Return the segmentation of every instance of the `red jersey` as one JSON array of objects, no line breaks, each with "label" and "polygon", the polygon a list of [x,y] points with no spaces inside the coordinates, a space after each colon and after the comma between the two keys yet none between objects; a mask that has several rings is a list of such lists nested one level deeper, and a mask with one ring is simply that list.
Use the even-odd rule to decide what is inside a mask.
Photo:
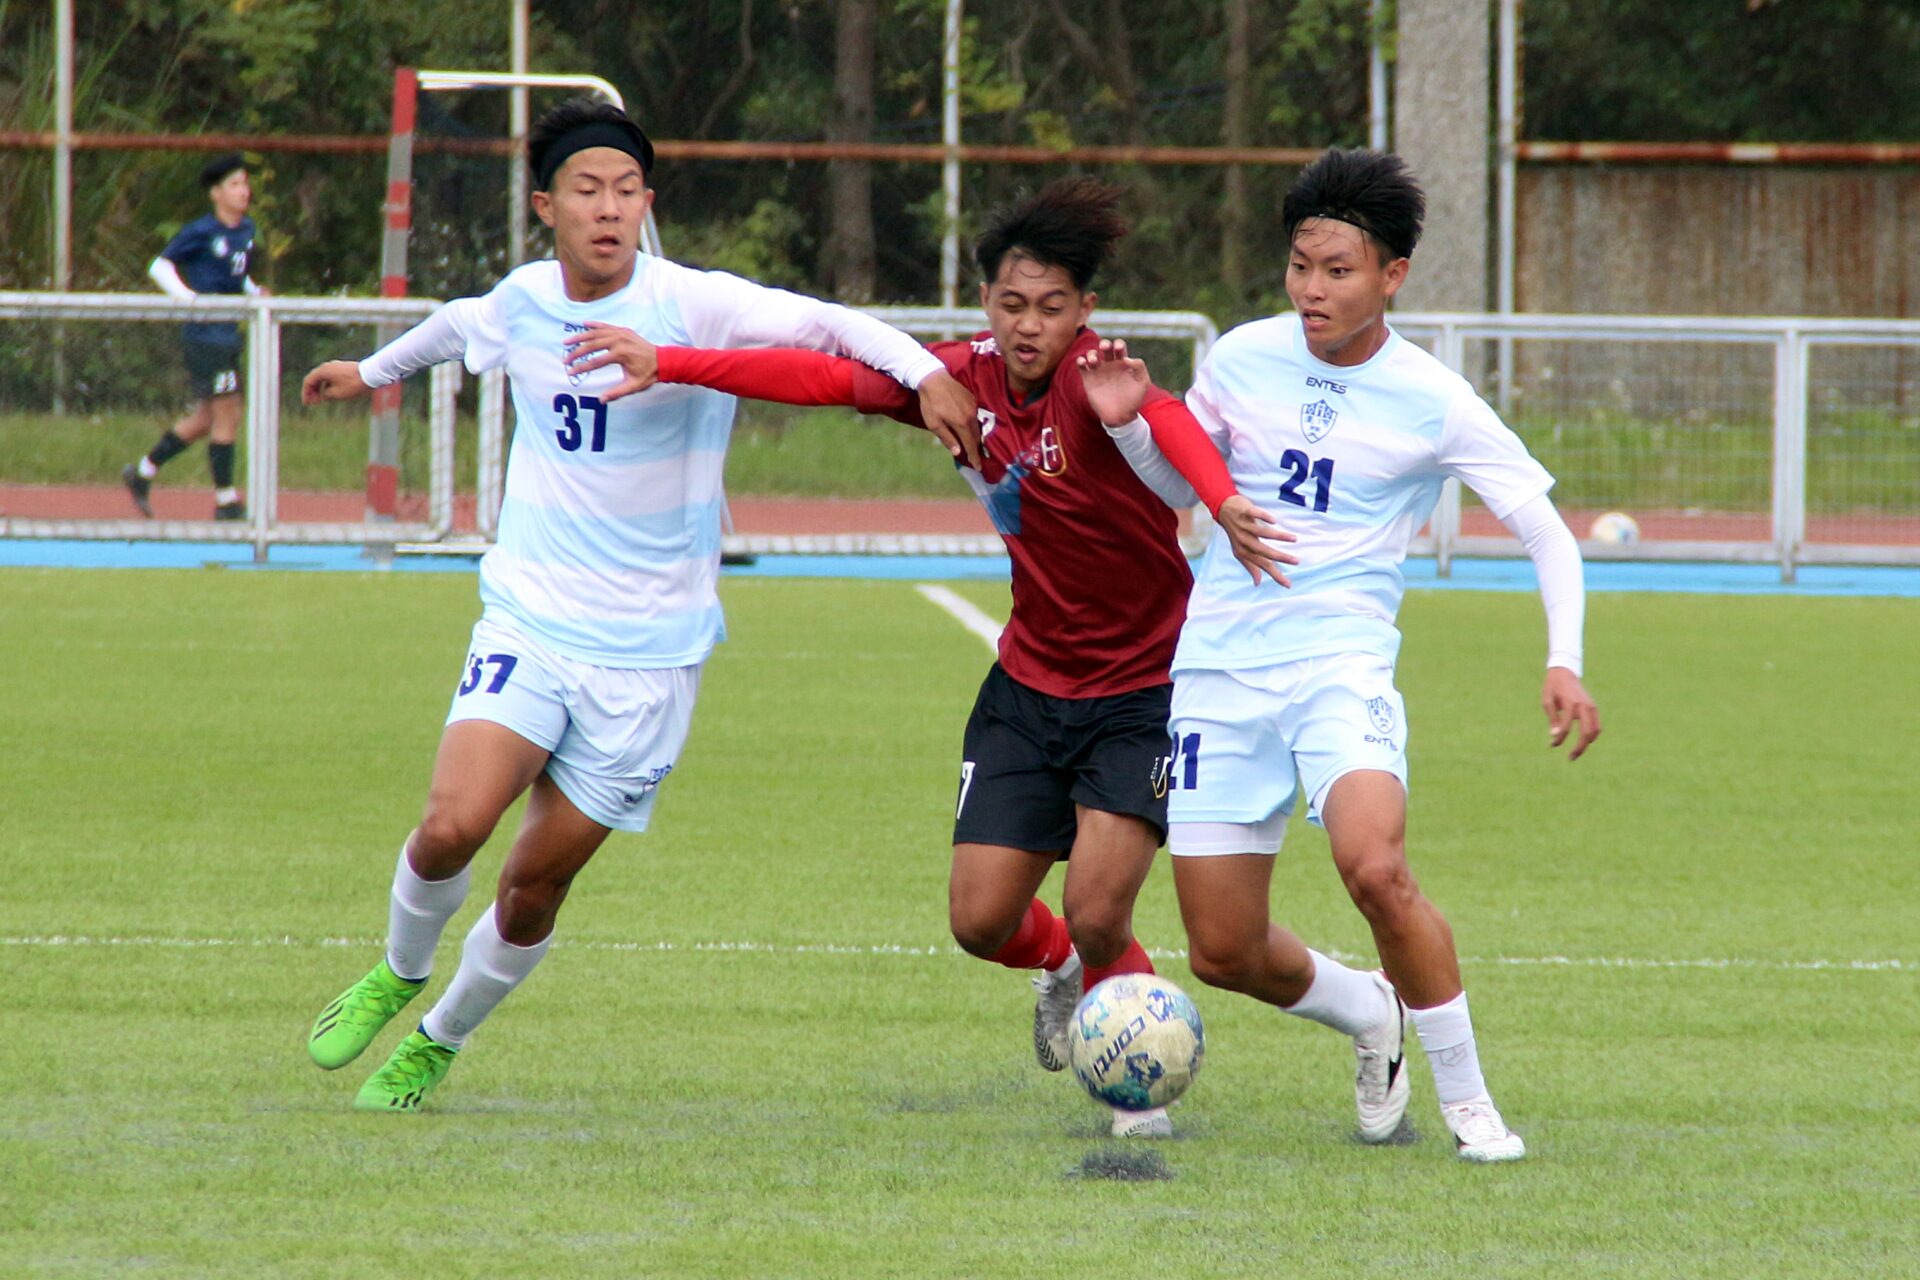
[{"label": "red jersey", "polygon": [[[1006,365],[990,332],[929,347],[978,401],[984,470],[960,467],[1006,545],[1012,561],[1012,612],[999,644],[1000,666],[1016,681],[1050,695],[1074,699],[1113,695],[1166,683],[1193,578],[1178,541],[1177,515],[1137,478],[1089,404],[1073,362],[1099,342],[1096,332],[1083,328],[1045,389],[1028,401],[1017,401],[1008,386]],[[919,424],[917,395],[885,375],[862,366],[855,371],[856,407]],[[1155,386],[1148,392],[1148,405],[1175,398]]]},{"label": "red jersey", "polygon": [[[1074,361],[1099,343],[1097,334],[1083,328],[1043,392],[1018,402],[1008,388],[1006,365],[990,333],[929,346],[978,401],[985,469],[959,468],[985,507],[1011,556],[1013,608],[999,645],[999,662],[1010,677],[1045,694],[1067,698],[1109,696],[1166,683],[1193,578],[1177,539],[1177,515],[1137,478],[1089,404]],[[922,427],[917,395],[885,375],[850,360],[788,350],[696,351],[660,348],[659,378],[792,403],[843,403]],[[1192,417],[1177,398],[1155,386],[1148,393],[1143,415]]]}]

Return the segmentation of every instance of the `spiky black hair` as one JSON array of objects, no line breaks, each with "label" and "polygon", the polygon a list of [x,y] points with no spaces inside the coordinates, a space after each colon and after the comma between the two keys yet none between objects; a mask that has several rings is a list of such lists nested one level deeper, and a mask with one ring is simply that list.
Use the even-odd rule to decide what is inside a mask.
[{"label": "spiky black hair", "polygon": [[1063,268],[1080,291],[1087,290],[1115,241],[1129,233],[1129,225],[1116,210],[1124,192],[1090,177],[1075,177],[1056,181],[1034,196],[995,211],[977,242],[974,253],[984,281],[991,283],[997,278],[1001,265],[1009,255],[1025,257],[1043,265]]},{"label": "spiky black hair", "polygon": [[1283,201],[1283,224],[1289,246],[1303,221],[1322,218],[1345,222],[1365,232],[1389,259],[1410,257],[1420,237],[1426,207],[1423,190],[1403,159],[1395,154],[1356,148],[1328,150],[1300,173]]}]

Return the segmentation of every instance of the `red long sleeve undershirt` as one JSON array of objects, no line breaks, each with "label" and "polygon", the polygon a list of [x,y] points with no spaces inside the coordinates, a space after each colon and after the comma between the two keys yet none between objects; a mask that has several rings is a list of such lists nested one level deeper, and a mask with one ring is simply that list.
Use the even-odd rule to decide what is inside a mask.
[{"label": "red long sleeve undershirt", "polygon": [[[719,350],[661,347],[657,349],[658,377],[663,382],[698,385],[742,397],[802,406],[849,405],[866,412],[914,419],[915,394],[882,375],[860,376],[868,371],[858,362],[813,351],[779,348]],[[1210,512],[1217,516],[1220,504],[1237,492],[1222,456],[1190,410],[1175,397],[1149,401],[1142,411],[1160,451],[1191,486]]]},{"label": "red long sleeve undershirt", "polygon": [[1236,494],[1237,490],[1224,459],[1193,413],[1178,399],[1170,398],[1148,403],[1142,412],[1149,425],[1156,446],[1193,489],[1210,514],[1217,517],[1222,503]]},{"label": "red long sleeve undershirt", "polygon": [[661,347],[657,349],[658,375],[661,382],[694,384],[742,397],[795,405],[854,405],[856,371],[862,367],[857,362],[812,351],[781,348],[718,350]]}]

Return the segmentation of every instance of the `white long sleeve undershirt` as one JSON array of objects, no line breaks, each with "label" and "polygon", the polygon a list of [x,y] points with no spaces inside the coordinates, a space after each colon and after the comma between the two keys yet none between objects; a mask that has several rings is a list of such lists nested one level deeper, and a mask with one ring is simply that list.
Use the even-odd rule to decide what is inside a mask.
[{"label": "white long sleeve undershirt", "polygon": [[[187,285],[179,274],[177,266],[170,260],[163,256],[154,258],[148,269],[148,273],[162,291],[173,297],[184,300],[195,299],[201,295]],[[248,296],[256,296],[264,291],[249,275],[242,278],[244,293]]]},{"label": "white long sleeve undershirt", "polygon": [[173,262],[163,256],[154,258],[148,269],[148,273],[162,291],[175,298],[189,300],[199,295],[188,286],[180,276],[177,268]]},{"label": "white long sleeve undershirt", "polygon": [[1190,509],[1198,504],[1199,499],[1192,487],[1158,448],[1152,437],[1150,423],[1137,414],[1133,420],[1119,427],[1106,426],[1106,431],[1137,476],[1147,488],[1169,506],[1179,510]]},{"label": "white long sleeve undershirt", "polygon": [[360,377],[370,388],[379,388],[401,380],[432,365],[462,357],[468,348],[468,311],[481,303],[481,299],[455,299],[437,309],[425,320],[357,364]]},{"label": "white long sleeve undershirt", "polygon": [[1548,641],[1547,667],[1563,667],[1580,677],[1582,669],[1585,598],[1582,561],[1578,544],[1549,497],[1543,494],[1526,502],[1501,521],[1522,543],[1534,566],[1547,621]]}]

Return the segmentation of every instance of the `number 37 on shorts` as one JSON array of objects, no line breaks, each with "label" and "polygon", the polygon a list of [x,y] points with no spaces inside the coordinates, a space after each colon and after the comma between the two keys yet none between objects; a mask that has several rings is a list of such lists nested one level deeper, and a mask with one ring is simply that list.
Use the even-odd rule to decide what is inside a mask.
[{"label": "number 37 on shorts", "polygon": [[518,661],[516,656],[508,654],[486,654],[469,653],[463,679],[457,690],[457,696],[463,697],[478,691],[497,695],[504,689]]}]

